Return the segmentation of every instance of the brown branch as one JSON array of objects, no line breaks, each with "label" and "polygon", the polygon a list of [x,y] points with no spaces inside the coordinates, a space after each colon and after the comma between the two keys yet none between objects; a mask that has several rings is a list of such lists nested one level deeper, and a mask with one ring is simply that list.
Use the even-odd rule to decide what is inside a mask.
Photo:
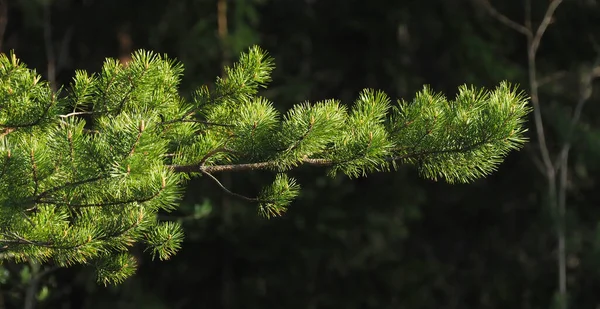
[{"label": "brown branch", "polygon": [[542,21],[538,27],[534,37],[531,43],[531,47],[533,54],[537,53],[537,50],[540,44],[542,38],[547,28],[552,21],[554,14],[556,10],[563,0],[550,0],[550,3],[547,9]]},{"label": "brown branch", "polygon": [[34,191],[33,195],[37,195],[37,193],[39,189],[39,183],[37,167],[33,148],[30,153],[30,157],[32,165],[32,175],[35,187],[34,186]]},{"label": "brown branch", "polygon": [[14,131],[15,131],[15,128],[9,127],[4,127],[0,133],[0,138],[1,138],[9,134]]},{"label": "brown branch", "polygon": [[[552,0],[547,9],[541,24],[538,27],[535,33],[535,36],[528,36],[528,44],[527,48],[528,58],[528,72],[531,91],[531,101],[534,107],[534,111],[533,109],[537,137],[541,155],[546,171],[546,177],[555,177],[555,168],[550,157],[549,149],[546,142],[546,137],[544,131],[544,126],[542,117],[538,91],[539,87],[537,75],[536,62],[536,56],[539,45],[544,34],[552,19],[553,14],[562,0]],[[526,17],[526,23],[531,30],[530,4],[528,1],[527,9],[528,13]]]},{"label": "brown branch", "polygon": [[[215,173],[235,171],[237,172],[242,171],[262,170],[276,168],[278,165],[276,161],[264,161],[266,162],[246,163],[225,165],[203,166],[198,164],[190,165],[171,165],[169,166],[173,171],[183,173],[205,173]],[[335,162],[325,159],[315,159],[305,158],[301,162],[308,165],[321,166],[326,166],[331,165]]]},{"label": "brown branch", "polygon": [[47,190],[32,198],[33,202],[35,203],[48,195],[53,193],[67,188],[70,187],[81,185],[88,183],[95,182],[101,180],[107,179],[110,177],[108,176],[97,176],[99,177],[95,177],[65,184],[51,188]]},{"label": "brown branch", "polygon": [[261,170],[271,168],[275,166],[274,161],[268,161],[266,162],[251,163],[239,164],[223,165],[209,166],[203,166],[199,164],[189,165],[172,165],[168,166],[175,172],[186,173],[195,173],[202,172],[213,173],[233,171],[238,171]]},{"label": "brown branch", "polygon": [[[189,119],[174,119],[176,120],[171,120],[160,122],[160,124],[168,124],[180,122],[184,123],[185,122],[194,123],[198,123],[203,124],[209,126],[209,125],[227,127],[234,127],[234,125],[228,124],[215,123],[213,122],[199,120]],[[186,117],[188,116],[187,114]]]},{"label": "brown branch", "polygon": [[[567,171],[568,146],[563,149],[565,155],[561,155],[561,161],[565,166],[562,167],[559,182],[560,187],[557,187],[557,181],[556,177],[557,165],[551,161],[549,148],[547,146],[538,92],[539,88],[539,81],[537,77],[536,60],[536,56],[542,38],[553,18],[555,11],[562,2],[562,0],[550,0],[542,21],[535,32],[534,36],[528,36],[527,42],[528,68],[528,72],[531,91],[531,100],[534,106],[534,117],[537,137],[541,155],[545,167],[548,186],[548,192],[549,206],[552,211],[557,211],[557,218],[556,235],[558,242],[557,262],[558,280],[558,292],[560,296],[560,303],[559,307],[563,309],[567,308],[566,298],[567,294],[565,236],[564,211],[566,207],[565,194],[566,188],[563,179]],[[526,24],[529,29],[533,29],[531,18],[531,0],[526,1]]]},{"label": "brown branch", "polygon": [[231,151],[225,148],[216,148],[218,149],[214,149],[205,154],[198,164],[200,166],[204,166],[207,160],[211,157],[219,153],[233,153],[233,151]]},{"label": "brown branch", "polygon": [[0,233],[0,234],[10,239],[0,239],[0,243],[6,244],[21,245],[33,245],[38,246],[47,247],[51,246],[51,243],[43,241],[30,240],[23,237],[19,235],[14,232],[7,233],[5,232]]},{"label": "brown branch", "polygon": [[303,161],[304,163],[315,166],[325,166],[333,164],[333,161],[326,159],[318,159],[304,158]]},{"label": "brown branch", "polygon": [[58,115],[58,117],[62,118],[66,118],[79,115],[91,115],[95,113],[90,111],[85,111],[83,112],[73,112],[68,114],[62,115]]},{"label": "brown branch", "polygon": [[538,91],[540,84],[536,74],[536,55],[542,38],[552,20],[554,13],[563,0],[551,0],[542,21],[536,30],[534,36],[531,19],[531,4],[529,0],[525,2],[525,8],[526,14],[525,25],[518,24],[499,12],[490,4],[489,0],[479,0],[484,6],[488,10],[489,14],[508,27],[518,32],[526,35],[528,43],[527,49],[528,55],[528,72],[531,91],[531,100],[534,107],[534,115],[537,137],[541,155],[546,171],[547,176],[553,177],[554,169],[546,141],[540,107]]},{"label": "brown branch", "polygon": [[71,203],[52,200],[40,200],[35,203],[41,204],[64,205],[70,207],[77,208],[100,207],[105,207],[123,205],[134,203],[142,203],[147,202],[157,197],[164,189],[164,187],[154,194],[150,196],[139,199],[133,199],[118,201],[98,203],[82,204],[73,204]]},{"label": "brown branch", "polygon": [[230,195],[240,199],[252,202],[259,202],[261,201],[257,198],[250,198],[237,193],[231,191],[227,188],[214,176],[208,172],[204,171],[205,170],[200,170],[201,173],[207,176],[213,180],[224,192]]},{"label": "brown branch", "polygon": [[559,174],[558,183],[554,182],[555,187],[557,185],[558,192],[552,192],[557,194],[555,204],[557,211],[557,224],[556,229],[558,245],[557,246],[557,255],[558,261],[557,265],[558,269],[558,281],[560,298],[560,302],[559,308],[563,309],[567,309],[567,268],[566,257],[567,253],[566,248],[566,196],[568,176],[568,159],[570,144],[569,142],[568,145],[561,156],[562,166],[560,169]]},{"label": "brown branch", "polygon": [[527,36],[531,35],[531,30],[524,26],[514,21],[498,11],[488,0],[479,0],[479,3],[483,5],[490,15],[503,24],[508,27],[514,30]]},{"label": "brown branch", "polygon": [[[139,143],[143,132],[143,130],[139,130],[139,131],[136,138],[135,142],[134,142],[128,155],[128,156],[132,156],[134,154],[136,147]],[[142,122],[143,124],[143,121]]]},{"label": "brown branch", "polygon": [[[188,165],[172,165],[168,166],[175,172],[186,173],[207,173],[234,172],[272,169],[277,167],[280,165],[275,161],[263,161],[265,162],[245,163],[224,165],[204,166],[200,164]],[[413,157],[418,158],[429,155],[436,155],[450,153],[456,153],[467,152],[487,143],[504,140],[503,138],[493,140],[485,139],[475,143],[461,147],[433,150],[410,153],[395,156],[391,156],[386,159],[387,162],[393,162]],[[335,164],[344,163],[327,159],[317,158],[311,158],[305,157],[300,163],[302,164],[316,166],[330,166]]]}]

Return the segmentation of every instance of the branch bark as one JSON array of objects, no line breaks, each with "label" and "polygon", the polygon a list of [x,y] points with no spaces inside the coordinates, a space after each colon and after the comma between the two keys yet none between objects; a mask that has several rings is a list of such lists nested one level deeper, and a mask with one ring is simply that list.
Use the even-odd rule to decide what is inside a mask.
[{"label": "branch bark", "polygon": [[[212,174],[216,173],[237,171],[236,172],[244,171],[263,170],[276,168],[278,166],[275,161],[264,161],[266,162],[247,163],[224,165],[205,166],[200,164],[196,165],[172,165],[170,166],[173,171],[181,173],[208,173]],[[322,159],[313,159],[307,158],[302,161],[303,164],[318,166],[325,166],[332,165],[333,161]]]},{"label": "branch bark", "polygon": [[[560,301],[559,308],[563,309],[567,309],[566,260],[566,231],[564,214],[566,211],[566,193],[563,186],[557,189],[556,168],[552,162],[550,155],[550,151],[547,145],[544,129],[544,125],[541,113],[541,106],[538,93],[539,87],[537,72],[536,56],[543,36],[549,25],[555,11],[563,0],[553,0],[549,5],[542,21],[535,32],[535,36],[527,36],[528,71],[531,94],[531,100],[534,107],[534,115],[536,131],[539,147],[540,154],[545,168],[545,175],[547,179],[547,190],[549,206],[556,213],[556,224],[555,228],[558,245],[557,252],[558,291]],[[526,4],[526,24],[528,28],[533,34],[531,16],[531,2],[528,0]],[[566,172],[567,161],[565,167],[561,174]],[[561,204],[561,197],[564,199]],[[569,157],[564,156],[565,160]],[[562,176],[560,181],[562,184]]]},{"label": "branch bark", "polygon": [[491,16],[506,26],[514,30],[527,36],[531,36],[531,30],[528,28],[516,22],[505,15],[501,13],[487,0],[480,0],[479,3],[483,5],[483,6],[488,12]]},{"label": "branch bark", "polygon": [[[534,162],[541,161],[540,168],[547,180],[547,192],[550,208],[556,215],[556,223],[555,230],[558,244],[557,253],[558,290],[559,298],[559,308],[567,309],[566,243],[566,195],[568,176],[568,158],[571,145],[570,136],[565,142],[561,148],[557,162],[552,161],[546,139],[539,95],[539,87],[548,80],[541,81],[537,76],[536,57],[543,37],[550,24],[557,9],[563,1],[559,0],[551,0],[538,27],[534,30],[531,13],[531,0],[525,0],[525,20],[523,26],[509,19],[495,10],[488,0],[480,0],[485,4],[489,13],[499,21],[510,28],[526,35],[527,39],[528,72],[531,101],[534,107],[534,119],[541,160],[534,158]],[[581,91],[579,101],[573,113],[570,132],[578,122],[585,102],[590,97],[584,93],[591,94],[591,82],[581,86],[582,90],[587,89],[586,93]],[[594,66],[590,72],[595,72],[596,68]],[[591,73],[585,81],[590,81]]]}]

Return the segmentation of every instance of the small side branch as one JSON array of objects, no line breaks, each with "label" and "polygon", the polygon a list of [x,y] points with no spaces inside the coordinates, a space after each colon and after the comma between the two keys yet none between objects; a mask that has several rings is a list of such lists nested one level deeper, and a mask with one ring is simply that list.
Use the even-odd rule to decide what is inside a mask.
[{"label": "small side branch", "polygon": [[[187,165],[172,165],[168,166],[175,172],[182,173],[207,173],[211,174],[223,172],[234,172],[260,170],[275,169],[280,165],[275,161],[263,161],[265,162],[247,163],[209,166],[205,166],[201,164]],[[424,156],[445,154],[452,153],[462,153],[470,151],[487,143],[500,141],[502,139],[493,140],[485,139],[478,142],[461,147],[440,149],[423,150],[416,152],[411,152],[400,155],[391,156],[385,161],[389,162],[393,162],[410,158],[420,158]],[[304,165],[319,166],[329,166],[345,162],[342,162],[319,158],[304,158],[300,163]]]},{"label": "small side branch", "polygon": [[508,27],[514,30],[527,36],[532,36],[531,30],[524,26],[514,21],[498,11],[488,0],[480,0],[480,2],[490,15],[503,24]]},{"label": "small side branch", "polygon": [[74,112],[67,114],[63,115],[59,115],[59,117],[64,118],[73,117],[71,116],[86,115],[91,115],[95,113],[93,112],[89,111],[91,112]]},{"label": "small side branch", "polygon": [[204,166],[207,160],[219,153],[234,153],[234,152],[223,147],[224,148],[218,148],[208,152],[200,161],[199,166]]},{"label": "small side branch", "polygon": [[229,124],[225,124],[212,122],[200,120],[190,119],[188,119],[184,118],[189,116],[187,115],[183,118],[173,120],[169,120],[161,122],[160,124],[167,125],[165,124],[182,123],[186,123],[184,122],[193,123],[197,123],[202,124],[208,126],[213,126],[230,127],[234,127],[234,125]]},{"label": "small side branch", "polygon": [[136,198],[125,200],[106,202],[95,203],[85,204],[73,204],[68,202],[64,202],[55,200],[47,200],[43,199],[36,202],[38,204],[45,204],[58,205],[58,206],[62,205],[75,208],[103,207],[117,206],[126,205],[134,203],[144,203],[149,201],[159,196],[164,189],[162,189],[149,196],[141,198]]},{"label": "small side branch", "polygon": [[542,38],[547,28],[550,24],[553,18],[554,14],[556,10],[563,0],[550,0],[550,3],[547,9],[542,21],[538,27],[534,37],[531,43],[531,52],[535,54],[536,53]]},{"label": "small side branch", "polygon": [[107,179],[110,176],[105,175],[92,178],[82,180],[68,183],[58,186],[49,189],[37,195],[32,197],[32,201],[35,203],[48,196],[51,194],[67,188],[81,185]]},{"label": "small side branch", "polygon": [[203,170],[200,170],[202,174],[207,176],[213,180],[224,192],[234,197],[244,200],[252,202],[259,202],[261,201],[257,198],[250,198],[237,193],[233,192],[224,186],[216,177],[209,173]]},{"label": "small side branch", "polygon": [[[263,170],[276,168],[278,165],[276,161],[264,161],[266,162],[246,163],[225,165],[205,166],[200,164],[188,165],[171,165],[170,167],[173,171],[183,173],[214,173],[236,171],[242,171]],[[316,159],[306,158],[301,161],[306,165],[323,166],[328,166],[333,164],[333,161],[325,159]]]},{"label": "small side branch", "polygon": [[34,150],[32,149],[30,153],[30,158],[32,165],[32,175],[34,183],[35,186],[33,195],[36,196],[39,189],[39,185],[38,172],[37,165],[36,163]]},{"label": "small side branch", "polygon": [[7,238],[3,239],[0,239],[0,243],[4,246],[17,245],[32,245],[44,247],[49,247],[51,244],[48,242],[43,241],[31,240],[25,238],[13,232],[11,233],[2,232],[4,233],[0,233],[0,235],[2,235]]},{"label": "small side branch", "polygon": [[0,138],[1,138],[13,132],[14,130],[15,132],[15,128],[9,127],[4,127],[0,132]]}]

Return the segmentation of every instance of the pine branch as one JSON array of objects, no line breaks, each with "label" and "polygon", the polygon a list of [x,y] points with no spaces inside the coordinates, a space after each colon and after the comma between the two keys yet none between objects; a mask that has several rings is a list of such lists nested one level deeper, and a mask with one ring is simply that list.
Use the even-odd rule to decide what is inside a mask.
[{"label": "pine branch", "polygon": [[68,114],[62,115],[58,115],[58,117],[65,118],[76,116],[83,115],[91,115],[95,114],[94,112],[86,111],[82,112],[73,112]]},{"label": "pine branch", "polygon": [[137,198],[133,198],[125,200],[115,201],[109,201],[97,203],[72,203],[64,201],[50,200],[40,200],[35,203],[39,204],[49,204],[59,206],[65,206],[75,208],[103,207],[118,206],[125,205],[129,205],[135,203],[144,203],[150,201],[154,199],[160,195],[164,188],[155,193],[151,195],[145,197]]},{"label": "pine branch", "polygon": [[[225,172],[235,172],[259,170],[270,170],[275,169],[279,166],[277,161],[266,161],[262,162],[221,165],[206,166],[198,164],[192,165],[170,165],[169,167],[174,171],[178,173],[209,173],[211,174]],[[314,166],[329,166],[335,163],[330,160],[318,158],[304,158],[301,163]]]},{"label": "pine branch", "polygon": [[505,15],[501,13],[493,6],[491,4],[488,0],[478,0],[487,10],[490,15],[495,18],[506,26],[514,30],[527,36],[532,35],[530,29],[516,22]]},{"label": "pine branch", "polygon": [[[205,166],[201,164],[191,165],[174,165],[168,166],[174,171],[178,173],[197,173],[210,174],[226,172],[237,172],[261,170],[277,170],[279,166],[279,161],[263,161],[265,162],[246,163],[222,165]],[[484,140],[462,147],[412,152],[405,154],[386,158],[385,162],[393,162],[408,159],[417,159],[433,155],[457,153],[464,153],[475,149],[485,144],[499,141],[501,140]],[[353,160],[340,161],[336,161],[320,158],[304,158],[300,163],[312,166],[330,166],[335,164],[344,163]],[[352,159],[361,158],[358,156]]]},{"label": "pine branch", "polygon": [[[129,254],[130,247],[141,242],[162,259],[170,258],[179,249],[183,234],[178,225],[157,222],[158,211],[174,209],[181,200],[186,179],[204,175],[229,195],[257,204],[257,212],[267,218],[282,215],[300,191],[299,185],[284,173],[300,166],[328,167],[331,175],[339,171],[352,178],[397,167],[397,163],[415,164],[424,177],[466,182],[486,175],[494,170],[510,150],[517,149],[525,142],[523,122],[529,110],[524,96],[506,82],[490,92],[462,86],[455,100],[449,100],[425,87],[410,104],[403,101],[394,106],[383,92],[368,89],[360,93],[354,105],[348,108],[334,100],[299,104],[282,116],[272,103],[256,94],[268,83],[273,66],[270,58],[258,48],[251,48],[235,65],[225,69],[225,78],[218,78],[212,90],[201,86],[192,102],[186,102],[177,91],[183,66],[162,56],[142,51],[133,54],[127,67],[109,58],[98,75],[77,71],[70,89],[59,100],[34,71],[29,70],[14,57],[0,56],[0,80],[10,80],[11,84],[0,82],[0,121],[0,155],[1,161],[0,204],[2,211],[0,257],[24,261],[31,259],[54,262],[62,266],[96,262],[99,282],[119,283],[135,271],[135,261]],[[273,183],[264,186],[255,198],[233,192],[216,177],[217,173],[267,170],[278,172]]]},{"label": "pine branch", "polygon": [[57,192],[66,188],[79,186],[85,184],[107,179],[109,177],[107,176],[97,176],[99,177],[95,177],[81,180],[69,183],[64,184],[59,186],[53,187],[44,191],[37,195],[32,197],[31,200],[35,203],[39,202],[41,199],[53,193]]},{"label": "pine branch", "polygon": [[210,173],[202,169],[199,171],[204,175],[208,176],[210,178],[226,193],[234,197],[244,200],[252,202],[258,202],[260,201],[256,198],[250,198],[237,193],[235,193],[231,191],[227,188],[215,177]]},{"label": "pine branch", "polygon": [[190,119],[182,119],[184,118],[180,119],[165,121],[161,122],[161,124],[165,124],[182,123],[188,122],[189,123],[197,123],[202,124],[208,126],[213,126],[230,127],[234,127],[234,125],[218,123],[215,123],[206,121]]}]

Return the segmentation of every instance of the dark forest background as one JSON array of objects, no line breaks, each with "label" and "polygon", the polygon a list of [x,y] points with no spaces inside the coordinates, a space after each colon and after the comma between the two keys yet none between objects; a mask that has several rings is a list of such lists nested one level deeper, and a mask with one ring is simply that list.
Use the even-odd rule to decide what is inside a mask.
[{"label": "dark forest background", "polygon": [[[410,100],[425,83],[452,98],[462,83],[493,87],[505,79],[538,96],[544,135],[552,162],[564,162],[558,188],[564,192],[564,204],[554,205],[548,193],[551,181],[543,161],[533,113],[528,123],[530,142],[523,151],[512,153],[495,174],[467,185],[452,185],[422,180],[410,166],[352,181],[344,177],[328,178],[321,169],[303,168],[293,174],[303,186],[302,194],[283,217],[269,220],[259,218],[254,205],[225,196],[216,185],[198,179],[191,182],[181,208],[162,219],[182,221],[187,235],[181,252],[168,262],[152,261],[150,254],[139,251],[140,268],[135,277],[116,287],[97,286],[92,269],[80,266],[62,270],[34,264],[0,265],[0,308],[153,308],[245,308],[319,308],[449,308],[567,308],[600,308],[600,95],[593,78],[600,77],[600,0],[564,0],[546,22],[543,16],[556,0],[403,0],[169,0],[135,1],[115,0],[0,0],[0,52],[14,51],[21,60],[39,72],[56,87],[69,84],[76,68],[97,72],[106,56],[125,60],[132,51],[142,48],[168,54],[185,64],[181,93],[187,95],[202,84],[209,84],[247,47],[256,43],[268,51],[277,61],[272,85],[262,93],[283,111],[300,102],[337,98],[350,105],[364,87],[385,90],[390,96]],[[267,173],[243,173],[227,175],[224,180],[238,192],[256,192]],[[530,58],[531,41],[503,17],[534,29],[547,22],[535,59]],[[568,159],[560,156],[567,142],[569,147]],[[581,106],[581,116],[572,118]]]}]

